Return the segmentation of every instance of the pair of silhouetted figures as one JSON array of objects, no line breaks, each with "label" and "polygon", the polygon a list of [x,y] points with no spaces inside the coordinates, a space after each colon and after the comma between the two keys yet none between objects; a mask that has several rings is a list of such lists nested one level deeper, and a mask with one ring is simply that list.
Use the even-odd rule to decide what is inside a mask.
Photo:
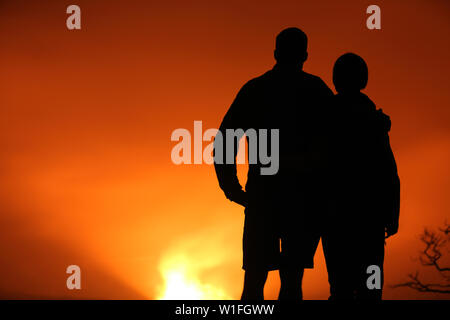
[{"label": "pair of silhouetted figures", "polygon": [[[260,170],[265,164],[259,162],[250,164],[245,192],[238,181],[235,164],[215,164],[218,181],[227,198],[246,207],[243,240],[243,266],[245,277],[242,299],[263,299],[263,290],[269,270],[279,270],[281,285],[279,299],[303,299],[301,286],[304,268],[312,268],[315,251],[321,237],[327,268],[331,294],[329,299],[381,299],[385,238],[396,233],[398,229],[400,184],[395,161],[389,142],[390,119],[360,90],[365,88],[368,80],[368,70],[363,58],[351,53],[344,54],[336,61],[333,71],[333,81],[337,92],[336,96],[319,77],[306,73],[302,69],[307,57],[307,36],[299,28],[287,28],[277,36],[274,54],[276,64],[273,69],[245,84],[239,92],[224,118],[219,130],[225,135],[226,129],[279,129],[279,171],[273,175],[261,175]],[[381,272],[381,287],[367,287],[367,267],[376,265]],[[235,143],[242,137],[236,134]]]}]

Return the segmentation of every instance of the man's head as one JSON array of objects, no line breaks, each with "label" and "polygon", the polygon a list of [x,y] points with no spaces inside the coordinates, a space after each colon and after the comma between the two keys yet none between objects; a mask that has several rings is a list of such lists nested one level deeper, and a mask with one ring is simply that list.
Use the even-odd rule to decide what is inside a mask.
[{"label": "man's head", "polygon": [[368,68],[364,60],[359,56],[353,53],[346,53],[337,59],[334,66],[333,71],[333,82],[338,93],[345,93],[358,92],[366,87],[368,80]]},{"label": "man's head", "polygon": [[287,28],[280,32],[276,38],[276,47],[274,52],[274,56],[278,64],[282,65],[297,66],[302,66],[307,58],[307,37],[305,33],[301,30],[297,28],[291,27],[293,28]]}]

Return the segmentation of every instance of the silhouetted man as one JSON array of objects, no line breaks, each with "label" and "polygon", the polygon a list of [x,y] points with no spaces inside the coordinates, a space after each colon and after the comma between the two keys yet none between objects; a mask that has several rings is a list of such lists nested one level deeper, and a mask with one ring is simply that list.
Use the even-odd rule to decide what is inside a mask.
[{"label": "silhouetted man", "polygon": [[[381,110],[377,110],[375,104],[359,90],[365,89],[368,79],[368,69],[363,59],[355,54],[349,53],[342,56],[336,61],[333,72],[333,80],[337,93],[333,102],[333,121],[330,128],[332,132],[331,149],[330,201],[333,206],[322,239],[330,286],[331,299],[382,299],[384,249],[385,238],[397,233],[398,227],[400,195],[400,184],[395,160],[390,145],[388,133],[391,125],[389,118]],[[369,288],[367,280],[376,270],[368,266],[376,266],[380,271],[380,286],[376,289],[376,278]]]},{"label": "silhouetted man", "polygon": [[[279,129],[279,171],[273,175],[262,175],[260,169],[268,165],[258,161],[249,165],[248,178],[244,192],[237,178],[235,164],[221,164],[215,157],[215,167],[219,184],[228,199],[245,207],[245,217],[243,241],[243,267],[245,275],[242,299],[263,299],[263,289],[269,270],[280,269],[281,287],[279,299],[302,299],[301,282],[303,275],[303,268],[313,268],[313,258],[320,236],[317,219],[323,216],[320,195],[320,187],[323,181],[323,166],[326,161],[323,154],[325,123],[323,117],[329,114],[327,100],[332,97],[332,92],[320,78],[302,71],[303,65],[307,58],[307,36],[298,28],[289,28],[284,30],[277,36],[274,55],[277,64],[272,69],[261,76],[251,80],[242,87],[225,116],[219,129],[225,139],[227,129],[257,129]],[[242,137],[242,133],[235,136],[235,144]],[[236,159],[237,147],[231,158]],[[215,147],[216,156],[218,147],[216,136]]]}]

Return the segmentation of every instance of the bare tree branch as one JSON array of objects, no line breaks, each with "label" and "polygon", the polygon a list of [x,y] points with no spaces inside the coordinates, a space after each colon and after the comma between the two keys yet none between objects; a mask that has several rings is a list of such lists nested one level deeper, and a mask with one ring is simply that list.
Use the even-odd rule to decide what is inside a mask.
[{"label": "bare tree branch", "polygon": [[444,228],[439,228],[439,231],[443,234],[437,234],[434,232],[430,231],[425,228],[423,233],[419,239],[425,244],[425,248],[421,253],[419,259],[422,265],[426,267],[434,267],[439,273],[442,278],[444,283],[428,283],[422,282],[419,278],[419,273],[413,274],[409,274],[408,276],[411,281],[409,281],[392,286],[393,288],[404,287],[408,287],[421,292],[430,292],[446,294],[450,294],[450,267],[442,266],[440,260],[443,255],[443,251],[449,242],[450,238],[450,225],[446,222]]},{"label": "bare tree branch", "polygon": [[[441,259],[442,255],[441,250],[447,243],[448,239],[443,238],[441,235],[438,235],[425,229],[423,234],[420,239],[424,242],[426,246],[419,259],[424,266],[433,266],[440,272],[446,272],[450,271],[450,267],[441,267],[438,263],[439,259]],[[445,233],[447,230],[442,231],[442,229],[439,230]]]},{"label": "bare tree branch", "polygon": [[393,288],[403,287],[407,287],[411,288],[420,292],[432,292],[437,293],[450,294],[450,284],[442,284],[430,283],[426,284],[422,282],[421,281],[418,276],[418,271],[415,275],[411,274],[408,275],[409,277],[412,281],[407,282],[399,284],[393,286]]}]

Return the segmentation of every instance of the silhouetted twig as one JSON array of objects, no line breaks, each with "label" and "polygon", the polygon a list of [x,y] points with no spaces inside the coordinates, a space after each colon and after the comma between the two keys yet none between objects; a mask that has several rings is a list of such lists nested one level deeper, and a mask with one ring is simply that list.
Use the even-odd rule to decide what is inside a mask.
[{"label": "silhouetted twig", "polygon": [[419,278],[418,276],[418,272],[415,273],[417,274],[409,274],[408,276],[411,280],[411,281],[398,284],[393,286],[394,288],[403,287],[409,287],[420,292],[432,292],[439,293],[450,294],[450,284],[427,283],[423,283]]},{"label": "silhouetted twig", "polygon": [[439,230],[442,234],[430,231],[425,228],[423,233],[420,238],[425,245],[425,249],[421,253],[419,259],[422,265],[426,267],[434,267],[439,273],[442,278],[444,283],[426,283],[419,279],[419,273],[409,274],[408,276],[411,281],[404,282],[393,286],[394,288],[403,287],[408,287],[421,292],[433,292],[437,293],[450,294],[450,267],[442,266],[440,260],[443,256],[443,252],[450,239],[450,225],[445,222],[445,228],[439,228]]}]

